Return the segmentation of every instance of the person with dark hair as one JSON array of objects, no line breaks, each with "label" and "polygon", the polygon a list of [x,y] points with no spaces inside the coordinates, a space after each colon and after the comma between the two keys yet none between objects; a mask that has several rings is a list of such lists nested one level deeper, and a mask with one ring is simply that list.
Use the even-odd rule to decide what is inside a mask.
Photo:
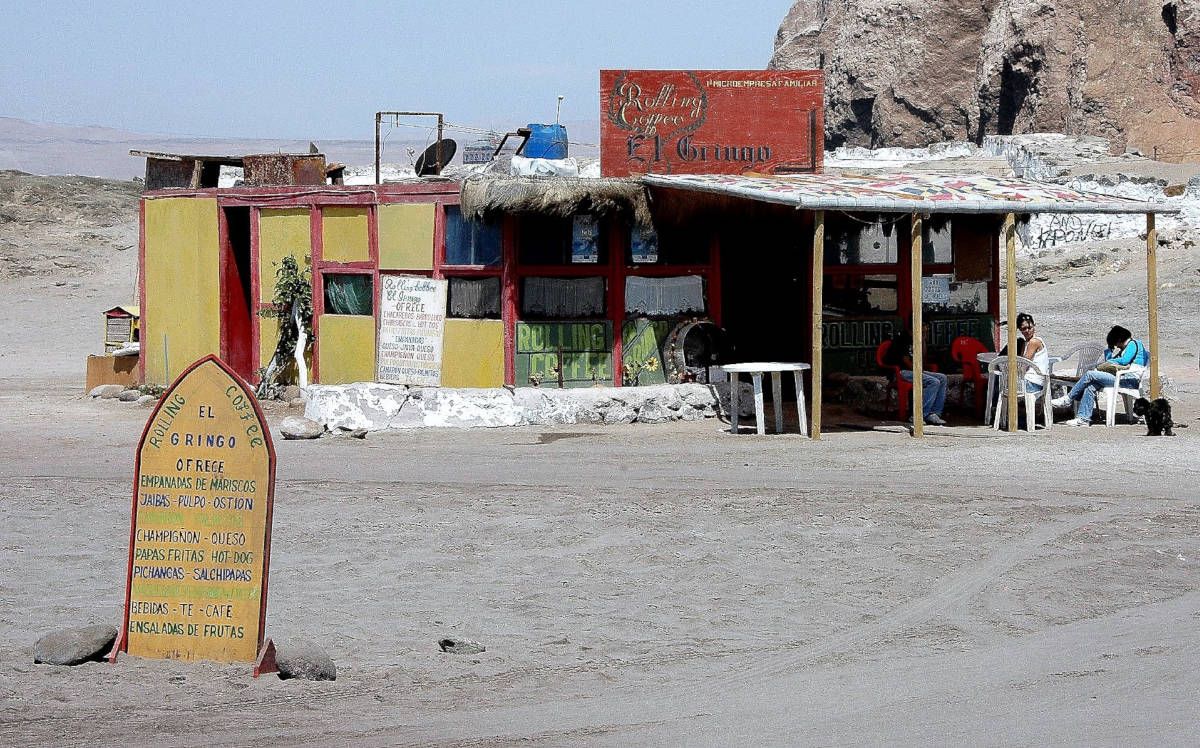
[{"label": "person with dark hair", "polygon": [[1045,379],[1050,367],[1049,355],[1044,341],[1037,335],[1035,322],[1033,316],[1027,313],[1019,313],[1016,318],[1017,327],[1025,344],[1019,355],[1031,360],[1042,371],[1040,375],[1032,369],[1027,370],[1023,384],[1026,392],[1039,392],[1045,387]]},{"label": "person with dark hair", "polygon": [[1066,425],[1089,426],[1099,392],[1120,382],[1121,387],[1137,388],[1142,374],[1148,365],[1150,353],[1142,342],[1133,338],[1132,333],[1124,327],[1118,325],[1112,327],[1106,338],[1108,349],[1105,353],[1105,361],[1082,376],[1068,394],[1054,399],[1051,404],[1056,408],[1068,407],[1074,400],[1079,402],[1076,418],[1066,421]]},{"label": "person with dark hair", "polygon": [[[922,412],[925,423],[932,425],[947,425],[941,416],[945,403],[948,379],[945,374],[933,371],[924,371],[922,377],[923,393]],[[894,336],[885,358],[887,364],[899,367],[901,378],[909,382],[913,382],[912,335],[903,329]],[[928,331],[928,324],[924,328]]]}]

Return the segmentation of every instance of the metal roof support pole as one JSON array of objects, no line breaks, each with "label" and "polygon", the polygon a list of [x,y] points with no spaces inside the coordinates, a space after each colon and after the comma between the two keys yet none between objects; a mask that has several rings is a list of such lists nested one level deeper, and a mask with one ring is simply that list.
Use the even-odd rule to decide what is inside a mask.
[{"label": "metal roof support pole", "polygon": [[[825,211],[814,211],[812,270],[812,339],[811,367],[810,372],[812,385],[810,435],[813,440],[820,440],[822,399],[823,335],[823,263],[825,232]],[[798,378],[796,386],[803,386]]]},{"label": "metal roof support pole", "polygon": [[[1016,294],[1017,281],[1016,272],[1015,214],[1007,213],[1003,223],[1003,233],[1005,244],[1006,285],[1007,295],[1006,300],[1008,361],[1007,372],[1007,406],[1008,410],[1007,427],[1010,433],[1016,432],[1018,423],[1017,400],[1017,387],[1018,383],[1016,359],[1017,355]],[[1028,424],[1029,431],[1034,431],[1034,424]]]},{"label": "metal roof support pole", "polygon": [[375,117],[375,184],[381,184],[381,146],[380,135],[382,112],[376,112]]},{"label": "metal roof support pole", "polygon": [[911,219],[910,261],[912,321],[912,383],[911,400],[913,429],[912,434],[916,437],[923,436],[924,415],[923,410],[923,324],[922,291],[923,261],[923,223],[921,214],[913,213]]},{"label": "metal roof support pole", "polygon": [[1150,398],[1154,399],[1160,397],[1159,364],[1161,353],[1159,349],[1158,328],[1157,276],[1156,263],[1157,236],[1154,213],[1146,213],[1146,258],[1147,272],[1149,345],[1151,354],[1150,363]]},{"label": "metal roof support pole", "polygon": [[444,118],[441,113],[437,113],[437,130],[436,153],[437,167],[438,171],[436,173],[440,174],[442,170],[446,165],[443,155]]}]

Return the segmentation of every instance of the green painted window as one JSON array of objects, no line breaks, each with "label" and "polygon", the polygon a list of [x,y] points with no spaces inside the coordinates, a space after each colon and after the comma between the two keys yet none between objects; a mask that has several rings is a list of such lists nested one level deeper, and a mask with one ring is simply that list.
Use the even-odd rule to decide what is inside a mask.
[{"label": "green painted window", "polygon": [[323,277],[324,291],[324,313],[329,314],[373,316],[373,279],[370,274],[325,273]]}]

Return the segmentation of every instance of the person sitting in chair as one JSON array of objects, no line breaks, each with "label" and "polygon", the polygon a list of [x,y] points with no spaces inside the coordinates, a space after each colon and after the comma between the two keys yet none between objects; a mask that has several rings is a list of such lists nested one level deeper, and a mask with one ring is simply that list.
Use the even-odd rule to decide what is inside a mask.
[{"label": "person sitting in chair", "polygon": [[1019,313],[1016,318],[1018,329],[1021,335],[1018,343],[1024,342],[1024,346],[1018,345],[1019,355],[1032,361],[1043,374],[1039,375],[1032,367],[1026,371],[1023,386],[1023,392],[1041,392],[1045,385],[1045,377],[1049,372],[1050,366],[1049,355],[1045,344],[1036,331],[1036,326],[1033,316],[1027,313]]},{"label": "person sitting in chair", "polygon": [[1105,361],[1095,368],[1086,372],[1066,395],[1053,399],[1051,405],[1056,408],[1068,407],[1074,400],[1079,402],[1076,418],[1066,421],[1066,425],[1089,426],[1098,394],[1104,389],[1116,385],[1119,377],[1120,387],[1137,388],[1142,374],[1149,362],[1149,352],[1142,342],[1133,338],[1130,331],[1119,325],[1110,330],[1106,339],[1108,349],[1105,353]]},{"label": "person sitting in chair", "polygon": [[[924,371],[922,376],[923,390],[922,412],[925,423],[932,425],[947,425],[941,416],[945,402],[947,390],[947,376],[939,372]],[[894,337],[885,357],[885,364],[899,367],[901,377],[908,382],[913,382],[912,338],[908,332],[902,330]],[[924,329],[928,333],[928,324]]]}]

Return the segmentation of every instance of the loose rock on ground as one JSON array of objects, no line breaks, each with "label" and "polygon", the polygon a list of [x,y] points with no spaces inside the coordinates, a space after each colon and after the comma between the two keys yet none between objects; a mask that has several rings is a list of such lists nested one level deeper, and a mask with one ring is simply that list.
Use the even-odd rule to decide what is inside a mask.
[{"label": "loose rock on ground", "polygon": [[298,416],[286,416],[280,423],[279,429],[284,439],[292,440],[299,439],[316,439],[323,435],[325,429],[323,425],[310,419]]},{"label": "loose rock on ground", "polygon": [[284,680],[293,679],[316,681],[336,681],[336,666],[332,659],[321,647],[310,641],[295,641],[282,646],[277,645],[276,662],[279,677]]},{"label": "loose rock on ground", "polygon": [[451,654],[478,654],[486,651],[486,647],[480,643],[469,639],[459,639],[446,638],[439,640],[438,645],[442,651]]},{"label": "loose rock on ground", "polygon": [[117,635],[117,627],[109,624],[97,624],[88,626],[56,630],[42,637],[34,644],[34,662],[40,664],[71,666],[93,661],[101,661],[110,650]]}]

